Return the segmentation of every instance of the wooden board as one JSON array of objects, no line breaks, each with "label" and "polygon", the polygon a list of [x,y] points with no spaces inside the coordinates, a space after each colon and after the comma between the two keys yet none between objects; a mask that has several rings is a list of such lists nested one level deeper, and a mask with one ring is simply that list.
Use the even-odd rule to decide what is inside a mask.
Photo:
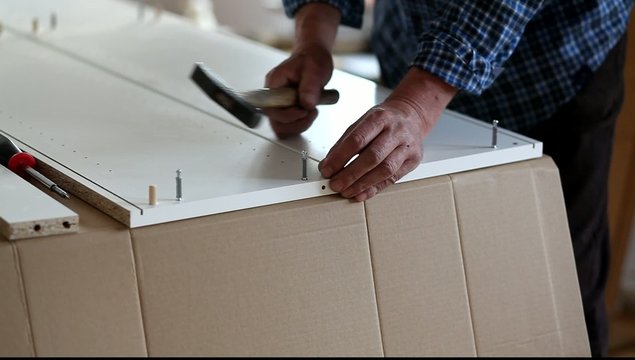
[{"label": "wooden board", "polygon": [[28,182],[4,167],[0,165],[0,235],[9,240],[13,240],[58,234],[78,232],[78,215]]},{"label": "wooden board", "polygon": [[[340,103],[322,107],[314,126],[299,138],[283,141],[277,139],[266,122],[256,129],[248,129],[203,94],[188,78],[194,62],[204,61],[238,91],[260,87],[267,71],[284,58],[284,53],[231,35],[199,30],[188,23],[166,15],[160,21],[97,31],[85,35],[52,34],[45,39],[26,36],[14,30],[19,40],[0,42],[0,74],[4,85],[0,90],[0,120],[5,130],[30,150],[46,159],[52,174],[62,175],[61,182],[125,224],[134,227],[329,194],[333,193],[317,170],[317,164],[349,125],[369,108],[387,96],[388,90],[368,81],[340,71],[335,73],[329,87],[337,88],[341,94]],[[425,141],[423,163],[401,182],[539,157],[543,154],[541,143],[505,130],[499,130],[497,150],[491,148],[491,130],[488,124],[448,111]],[[175,172],[178,168],[183,170],[184,201],[175,201]],[[308,181],[301,181],[301,150],[309,151]],[[150,206],[147,193],[149,184],[157,184],[159,191],[159,205]]]}]

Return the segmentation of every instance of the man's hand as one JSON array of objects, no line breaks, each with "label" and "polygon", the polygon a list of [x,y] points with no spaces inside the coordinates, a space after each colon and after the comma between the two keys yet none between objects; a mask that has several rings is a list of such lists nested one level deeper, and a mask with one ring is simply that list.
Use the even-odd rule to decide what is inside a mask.
[{"label": "man's hand", "polygon": [[273,131],[281,138],[297,135],[309,128],[317,116],[316,106],[318,102],[320,92],[330,79],[333,72],[333,61],[331,53],[341,17],[339,11],[335,7],[322,3],[312,3],[302,6],[295,16],[296,32],[296,40],[290,57],[268,73],[265,80],[265,86],[270,88],[283,87],[298,87],[299,101],[297,106],[284,109],[262,109],[269,118]]},{"label": "man's hand", "polygon": [[332,148],[320,164],[320,170],[323,176],[331,179],[330,186],[332,190],[340,193],[343,197],[363,201],[372,197],[417,167],[422,159],[422,141],[437,121],[443,111],[457,91],[438,78],[418,68],[411,68],[394,92],[382,103],[372,108],[348,129]]},{"label": "man's hand", "polygon": [[269,108],[262,111],[268,116],[272,128],[278,137],[282,138],[297,135],[309,128],[317,116],[316,106],[318,102],[321,90],[330,79],[333,71],[333,63],[331,54],[325,49],[316,46],[311,48],[306,48],[294,53],[290,57],[267,74],[265,86],[270,88],[285,87],[298,87],[299,105],[283,109]]}]

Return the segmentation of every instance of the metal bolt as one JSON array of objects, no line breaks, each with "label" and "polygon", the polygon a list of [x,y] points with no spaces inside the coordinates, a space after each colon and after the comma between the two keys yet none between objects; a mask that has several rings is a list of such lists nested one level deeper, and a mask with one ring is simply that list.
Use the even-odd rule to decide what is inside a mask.
[{"label": "metal bolt", "polygon": [[39,22],[37,18],[33,18],[32,21],[32,31],[35,35],[38,31],[39,27]]},{"label": "metal bolt", "polygon": [[495,149],[497,148],[497,133],[499,120],[493,120],[492,125],[492,143],[491,147]]},{"label": "metal bolt", "polygon": [[155,20],[157,20],[161,17],[163,10],[163,9],[161,5],[157,5],[156,7],[155,5]]},{"label": "metal bolt", "polygon": [[50,24],[51,30],[55,30],[57,26],[57,16],[55,12],[52,12],[50,16]]},{"label": "metal bolt", "polygon": [[308,156],[307,155],[307,151],[303,151],[301,152],[302,158],[302,176],[301,180],[303,181],[307,181],[308,180],[307,173],[307,160]]},{"label": "metal bolt", "polygon": [[177,169],[176,172],[177,176],[176,177],[176,198],[178,201],[182,201],[182,180],[181,175],[182,171],[181,169]]},{"label": "metal bolt", "polygon": [[138,20],[143,20],[145,13],[145,6],[146,8],[145,0],[141,0],[138,6]]}]

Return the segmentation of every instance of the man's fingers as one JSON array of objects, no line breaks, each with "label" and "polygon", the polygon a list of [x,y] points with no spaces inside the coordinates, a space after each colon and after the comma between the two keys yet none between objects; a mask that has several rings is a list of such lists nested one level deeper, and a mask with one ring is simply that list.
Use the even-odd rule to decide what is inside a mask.
[{"label": "man's fingers", "polygon": [[298,68],[290,59],[288,59],[282,63],[275,68],[268,72],[265,77],[265,87],[274,88],[292,86],[297,85],[298,81],[299,81]]},{"label": "man's fingers", "polygon": [[345,133],[331,149],[327,155],[320,164],[320,171],[324,177],[329,178],[342,169],[354,156],[358,154],[372,142],[383,130],[383,126],[374,121],[359,121],[353,125],[353,129]]},{"label": "man's fingers", "polygon": [[[384,179],[398,170],[405,158],[403,155],[400,159],[395,156],[403,152],[398,148],[399,144],[394,137],[384,131],[376,137],[373,141],[360,152],[358,157],[351,162],[344,168],[331,177],[331,187],[334,191],[341,192],[348,188],[353,184],[361,179],[368,173],[380,166],[383,170],[387,172],[382,179],[375,180],[372,184]],[[350,194],[351,196],[356,194]]]},{"label": "man's fingers", "polygon": [[291,122],[280,122],[270,118],[270,123],[273,130],[279,138],[285,138],[297,135],[303,132],[309,128],[317,116],[318,112],[317,110],[307,111],[307,115],[299,119],[297,119]]},{"label": "man's fingers", "polygon": [[[407,161],[414,155],[404,146],[399,146],[375,166],[340,191],[342,196],[348,198],[352,198],[362,193],[368,189],[388,180],[394,183],[408,171],[413,170],[403,167],[409,163]],[[348,178],[356,175],[346,174]],[[339,173],[335,178],[340,175]]]},{"label": "man's fingers", "polygon": [[396,182],[408,173],[416,168],[420,162],[412,159],[407,159],[402,165],[398,172],[392,176],[374,185],[367,188],[358,194],[354,195],[354,200],[359,202],[368,200],[388,187]]},{"label": "man's fingers", "polygon": [[313,72],[309,72],[304,75],[299,84],[298,89],[299,105],[304,108],[308,110],[315,109],[319,101],[321,91],[324,86],[324,78],[325,77]]},{"label": "man's fingers", "polygon": [[294,122],[306,117],[309,115],[310,111],[297,107],[290,107],[288,108],[263,108],[262,112],[273,121],[280,123],[286,124]]}]

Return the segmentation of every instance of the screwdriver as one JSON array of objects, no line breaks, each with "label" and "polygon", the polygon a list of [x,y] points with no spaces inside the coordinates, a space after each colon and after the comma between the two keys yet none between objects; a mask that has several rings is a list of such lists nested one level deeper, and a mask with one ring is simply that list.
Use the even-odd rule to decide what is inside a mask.
[{"label": "screwdriver", "polygon": [[69,198],[69,194],[52,181],[33,168],[35,166],[36,162],[35,158],[30,154],[22,151],[12,140],[0,133],[0,163],[17,174],[22,175],[23,173],[27,173],[55,193],[65,198]]}]

